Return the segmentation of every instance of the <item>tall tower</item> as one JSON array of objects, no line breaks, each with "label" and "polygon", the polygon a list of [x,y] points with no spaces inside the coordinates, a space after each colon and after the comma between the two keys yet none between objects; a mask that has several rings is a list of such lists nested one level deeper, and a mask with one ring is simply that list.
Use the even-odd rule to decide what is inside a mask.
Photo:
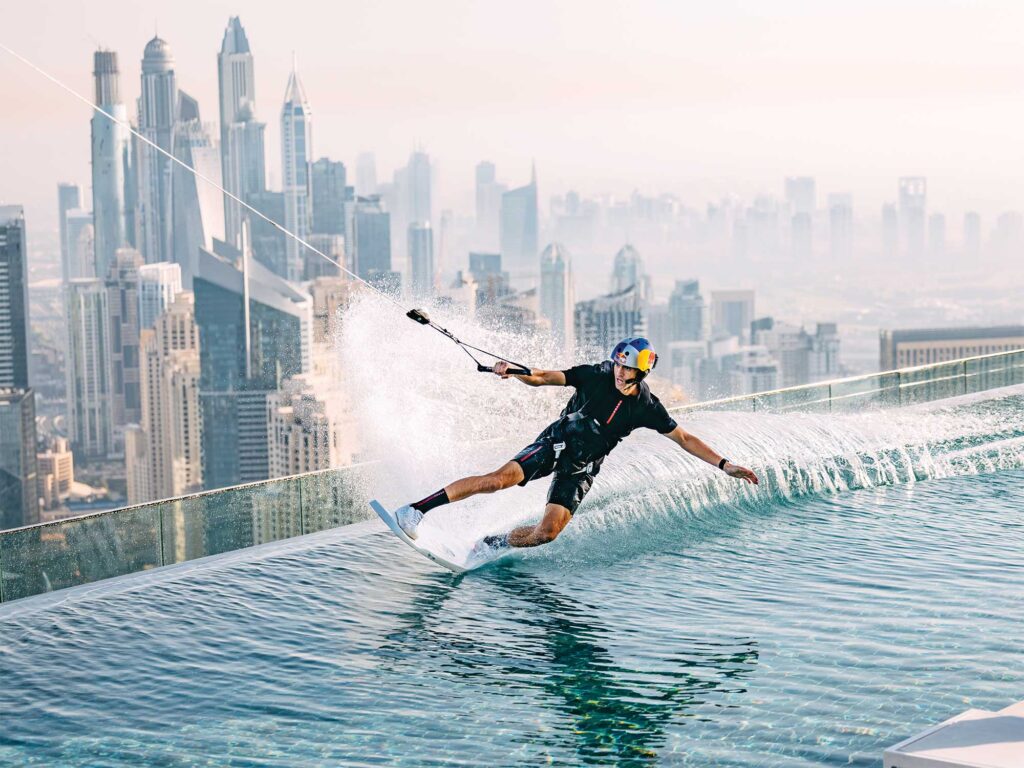
[{"label": "tall tower", "polygon": [[29,355],[28,347],[29,313],[24,214],[21,206],[0,206],[0,388],[14,388],[25,389],[29,387],[28,375]]},{"label": "tall tower", "polygon": [[107,293],[104,281],[97,278],[80,278],[69,281],[67,298],[68,342],[66,361],[69,431],[76,456],[80,455],[88,459],[105,459],[114,451],[110,371],[110,344],[108,318]]},{"label": "tall tower", "polygon": [[429,221],[411,223],[407,229],[408,241],[408,249],[411,265],[412,289],[419,296],[430,296],[434,290],[434,279],[435,273],[433,232]]},{"label": "tall tower", "polygon": [[105,276],[114,260],[117,249],[127,245],[126,187],[132,169],[130,134],[126,126],[128,119],[127,109],[120,96],[117,52],[98,50],[94,54],[95,103],[120,123],[96,111],[91,120],[91,145],[93,202],[94,248],[97,276]]},{"label": "tall tower", "polygon": [[574,322],[573,315],[575,303],[571,257],[565,247],[558,243],[552,243],[546,247],[541,256],[541,275],[540,310],[542,317],[548,319],[551,325],[551,331],[562,351],[571,354],[575,344]]},{"label": "tall tower", "polygon": [[[312,128],[311,111],[294,65],[287,86],[281,114],[283,187],[285,207],[285,228],[302,239],[307,239],[310,229],[311,210],[310,201],[310,168],[312,153]],[[303,248],[294,238],[289,237],[286,242],[286,279],[296,281],[301,279],[304,265]]]},{"label": "tall tower", "polygon": [[923,257],[925,249],[927,205],[927,183],[924,177],[900,177],[899,182],[899,221],[903,231],[905,251],[908,257],[915,260]]},{"label": "tall tower", "polygon": [[[139,231],[138,246],[147,263],[172,260],[173,205],[172,200],[172,160],[146,143],[140,142],[138,146],[138,221]],[[174,70],[174,62],[168,43],[155,36],[146,46],[142,60],[141,91],[139,102],[139,133],[169,154],[173,154],[178,95]]]},{"label": "tall tower", "polygon": [[82,195],[80,186],[72,183],[59,183],[58,188],[59,226],[62,272],[64,282],[71,278],[68,272],[69,252],[67,235],[66,218],[69,211],[80,209]]},{"label": "tall tower", "polygon": [[508,272],[513,286],[522,287],[535,279],[539,269],[539,237],[536,171],[534,166],[529,184],[502,194],[501,202],[500,227],[500,246],[503,265]]},{"label": "tall tower", "polygon": [[[252,195],[265,189],[264,124],[256,121],[254,62],[247,37],[238,17],[231,17],[226,28],[218,61],[220,104],[220,142],[224,188],[230,193],[248,203]],[[226,196],[224,201],[225,215],[225,240],[237,248],[241,247],[242,222],[246,217],[246,212],[239,203]]]}]

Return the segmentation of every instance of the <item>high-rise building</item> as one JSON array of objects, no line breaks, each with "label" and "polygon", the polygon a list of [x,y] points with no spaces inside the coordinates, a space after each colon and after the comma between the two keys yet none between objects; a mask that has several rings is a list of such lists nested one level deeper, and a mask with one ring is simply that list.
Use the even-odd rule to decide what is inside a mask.
[{"label": "high-rise building", "polygon": [[619,293],[626,290],[631,286],[636,285],[642,301],[646,302],[650,300],[651,294],[650,278],[646,273],[641,255],[632,245],[626,244],[619,250],[614,259],[611,281],[611,293]]},{"label": "high-rise building", "polygon": [[575,328],[574,323],[575,295],[571,256],[565,247],[558,243],[552,243],[545,248],[541,256],[540,314],[550,323],[551,333],[561,351],[571,355],[575,347]]},{"label": "high-rise building", "polygon": [[[172,168],[173,188],[173,216],[174,228],[173,247],[174,261],[181,266],[183,287],[190,289],[198,268],[200,248],[212,249],[214,238],[224,231],[224,196],[214,185],[221,184],[221,160],[213,126],[201,123],[198,102],[183,91],[179,91],[179,119],[175,127],[174,145],[177,158],[214,183],[207,183],[180,165],[175,163]],[[147,263],[154,263],[154,259],[147,259]]]},{"label": "high-rise building", "polygon": [[74,481],[74,462],[68,439],[61,437],[55,437],[46,451],[37,453],[37,479],[38,493],[43,509],[48,510],[58,507],[70,495]]},{"label": "high-rise building", "polygon": [[644,304],[638,285],[634,284],[620,292],[611,294],[587,301],[576,303],[574,313],[574,322],[577,344],[581,350],[606,354],[624,337],[644,336],[647,329]]},{"label": "high-rise building", "polygon": [[434,292],[435,284],[435,274],[433,232],[429,221],[411,223],[408,228],[408,249],[411,265],[412,291],[419,296],[430,296]]},{"label": "high-rise building", "polygon": [[786,177],[785,182],[785,196],[791,215],[807,214],[810,218],[816,211],[816,183],[814,177]]},{"label": "high-rise building", "polygon": [[378,188],[375,158],[374,154],[370,152],[362,152],[357,156],[356,165],[356,194],[362,197],[367,197],[373,195],[378,194]]},{"label": "high-rise building", "polygon": [[475,305],[482,307],[491,304],[513,293],[509,283],[509,275],[502,270],[502,256],[498,253],[469,252],[469,275],[476,288]]},{"label": "high-rise building", "polygon": [[128,111],[120,96],[117,52],[102,50],[94,52],[94,65],[95,103],[116,120],[96,111],[91,120],[91,155],[95,261],[97,277],[106,275],[115,257],[116,250],[129,244],[127,228],[130,222],[126,204],[128,190],[133,169],[132,158],[131,135],[127,127]]},{"label": "high-rise building", "polygon": [[141,335],[141,363],[142,419],[133,451],[126,433],[126,456],[129,466],[129,480],[134,476],[135,490],[129,487],[129,503],[179,496],[202,489],[202,428],[199,393],[200,373],[199,334],[196,322],[193,296],[189,293],[179,293],[172,304],[156,320],[153,328],[144,330]]},{"label": "high-rise building", "polygon": [[257,263],[243,258],[241,268],[203,249],[199,276],[195,281],[195,318],[199,329],[201,370],[200,397],[203,419],[203,475],[206,488],[214,488],[267,478],[268,472],[266,397],[285,379],[309,370],[311,361],[312,301],[308,294],[298,290]]},{"label": "high-rise building", "polygon": [[[312,138],[312,113],[294,66],[287,85],[281,116],[282,166],[285,212],[285,228],[305,241],[310,231],[311,216],[310,193],[310,166],[313,155]],[[286,254],[286,278],[293,281],[301,280],[304,267],[303,246],[294,238],[290,237],[285,240]]]},{"label": "high-rise building", "polygon": [[965,214],[964,219],[964,251],[966,256],[973,257],[980,256],[982,244],[981,223],[981,218],[978,213],[973,211]]},{"label": "high-rise building", "polygon": [[828,195],[830,235],[830,251],[833,261],[843,263],[849,262],[853,255],[853,210],[852,195],[845,193]]},{"label": "high-rise building", "polygon": [[77,184],[63,182],[58,184],[58,207],[59,215],[58,219],[62,270],[62,275],[65,282],[70,278],[67,268],[69,258],[66,228],[66,216],[68,212],[82,207],[82,188]]},{"label": "high-rise building", "polygon": [[354,450],[351,428],[346,429],[345,413],[339,398],[335,396],[325,397],[323,392],[330,387],[331,382],[311,376],[303,375],[286,380],[280,389],[267,397],[269,477],[280,477],[344,466],[352,462]]},{"label": "high-rise building", "polygon": [[[268,268],[275,274],[283,277],[287,277],[286,246],[287,235],[260,216],[250,216],[251,248],[254,259]],[[265,190],[250,197],[250,204],[264,216],[275,222],[283,222],[285,209],[283,193]]]},{"label": "high-rise building", "polygon": [[313,233],[322,234],[345,235],[345,203],[354,198],[351,188],[347,186],[347,174],[345,164],[324,157],[311,164],[312,217],[311,224]]},{"label": "high-rise building", "polygon": [[178,94],[174,70],[174,61],[168,44],[157,36],[147,43],[142,61],[141,92],[138,105],[140,134],[168,154],[164,154],[145,142],[137,142],[137,184],[138,212],[135,220],[138,228],[137,245],[147,263],[173,260],[173,237],[172,162],[169,156],[175,152],[174,140],[175,126],[178,119]]},{"label": "high-rise building", "polygon": [[707,339],[707,308],[703,295],[701,294],[698,280],[677,280],[673,291],[669,298],[670,334],[669,342],[680,341],[698,341]]},{"label": "high-rise building", "polygon": [[433,195],[433,173],[432,164],[429,156],[421,150],[416,150],[411,154],[405,169],[403,189],[404,197],[403,205],[405,221],[410,223],[421,222],[433,223],[434,216]]},{"label": "high-rise building", "polygon": [[739,337],[743,343],[749,342],[749,329],[755,313],[755,290],[719,290],[711,292],[711,330],[714,335],[727,335]]},{"label": "high-rise building", "polygon": [[29,385],[29,365],[30,355],[28,347],[29,323],[29,305],[26,232],[23,208],[19,206],[0,206],[0,388],[28,389]]},{"label": "high-rise building", "polygon": [[107,301],[108,294],[103,280],[96,278],[80,278],[69,281],[67,298],[67,336],[66,371],[68,402],[68,430],[75,455],[88,459],[105,459],[114,452],[114,447],[110,371],[110,330]]},{"label": "high-rise building", "polygon": [[378,195],[366,198],[358,198],[348,207],[352,215],[346,219],[351,222],[351,237],[346,232],[346,243],[352,243],[351,268],[361,279],[368,280],[377,275],[392,271],[390,213],[383,212]]},{"label": "high-rise building", "polygon": [[813,334],[808,333],[803,327],[776,321],[770,317],[756,319],[751,325],[753,340],[755,344],[765,347],[778,363],[778,386],[783,388],[836,378],[839,374],[839,338],[836,323],[819,323]]},{"label": "high-rise building", "polygon": [[499,248],[500,222],[503,194],[507,191],[507,187],[497,181],[494,163],[483,161],[476,166],[475,177],[475,197],[476,231],[475,244],[477,248],[484,250],[495,250]]},{"label": "high-rise building", "polygon": [[[345,241],[343,235],[335,234],[318,234],[314,233],[309,235],[307,241],[313,248],[304,248],[304,264],[303,281],[311,280],[324,276],[335,276],[340,274],[342,270],[335,264],[345,264]],[[327,259],[319,254],[324,254]]]},{"label": "high-rise building", "polygon": [[65,234],[65,244],[62,248],[62,254],[66,254],[66,260],[62,264],[62,276],[64,284],[73,279],[97,277],[95,257],[95,230],[92,212],[80,208],[67,210],[64,215],[63,226]]},{"label": "high-rise building", "polygon": [[501,197],[500,230],[500,249],[504,268],[509,274],[514,287],[523,287],[536,280],[539,272],[539,233],[536,170],[534,166],[529,184],[525,186],[505,192]]},{"label": "high-rise building", "polygon": [[0,529],[12,528],[39,522],[35,411],[34,394],[31,389],[11,388],[0,388]]},{"label": "high-rise building", "polygon": [[161,262],[152,264],[144,264],[138,270],[138,318],[140,330],[153,327],[156,320],[172,303],[176,295],[182,291],[182,285],[180,265],[173,263]]},{"label": "high-rise building", "polygon": [[[220,141],[223,185],[226,191],[248,203],[251,195],[265,188],[264,124],[256,121],[254,63],[248,40],[238,16],[229,18],[218,57],[218,72],[220,104]],[[249,217],[244,207],[226,195],[223,202],[225,221],[224,238],[234,248],[241,248],[242,222]]]},{"label": "high-rise building", "polygon": [[1024,235],[1024,217],[1017,211],[1007,211],[1002,213],[996,218],[996,225],[992,237],[992,244],[995,252],[1000,256],[1015,259],[1019,258],[1022,241],[1022,235]]},{"label": "high-rise building", "polygon": [[925,250],[927,206],[927,183],[924,177],[900,177],[899,182],[899,218],[903,231],[903,240],[906,255],[912,259],[919,259],[924,256]]},{"label": "high-rise building", "polygon": [[939,363],[967,357],[1024,349],[1024,326],[1020,325],[1006,326],[880,330],[880,371],[889,371],[904,367]]},{"label": "high-rise building", "polygon": [[139,270],[143,263],[141,255],[134,249],[123,248],[117,250],[106,277],[107,307],[110,326],[108,351],[111,377],[111,414],[113,422],[115,446],[123,444],[123,428],[129,424],[137,424],[141,418],[139,355]]}]

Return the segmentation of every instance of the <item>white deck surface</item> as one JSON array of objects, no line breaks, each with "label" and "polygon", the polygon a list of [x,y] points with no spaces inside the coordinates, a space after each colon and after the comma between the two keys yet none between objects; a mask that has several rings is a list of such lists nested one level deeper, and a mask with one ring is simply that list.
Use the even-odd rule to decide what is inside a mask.
[{"label": "white deck surface", "polygon": [[971,709],[884,751],[884,768],[1024,768],[1024,701],[996,712]]}]

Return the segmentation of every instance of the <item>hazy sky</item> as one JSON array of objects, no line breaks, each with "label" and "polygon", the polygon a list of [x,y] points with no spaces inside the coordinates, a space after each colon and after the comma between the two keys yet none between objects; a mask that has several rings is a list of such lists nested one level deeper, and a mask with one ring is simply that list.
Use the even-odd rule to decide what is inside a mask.
[{"label": "hazy sky", "polygon": [[[204,120],[217,120],[216,56],[229,15],[240,14],[255,56],[258,118],[268,123],[268,163],[279,180],[279,111],[293,51],[314,113],[314,153],[345,161],[354,175],[354,156],[363,149],[377,152],[379,178],[387,178],[418,141],[437,160],[443,205],[471,211],[473,165],[485,157],[497,163],[500,178],[513,185],[527,181],[531,157],[537,160],[542,199],[571,187],[589,194],[674,191],[693,206],[724,194],[780,193],[784,175],[817,176],[820,203],[830,191],[853,191],[858,214],[876,215],[881,203],[894,198],[898,175],[928,175],[930,207],[947,212],[953,232],[964,209],[977,209],[987,216],[1024,205],[1024,63],[1019,41],[1024,9],[1021,2],[955,2],[904,0],[844,2],[523,1],[354,2],[185,0],[173,3],[114,0],[80,3],[40,0],[5,4],[0,39],[80,91],[91,95],[92,53],[98,44],[119,52],[123,93],[134,116],[142,50],[156,28],[173,49],[179,86],[199,99]],[[89,178],[89,110],[0,51],[0,202],[26,204],[31,226],[56,226],[56,182]]]}]

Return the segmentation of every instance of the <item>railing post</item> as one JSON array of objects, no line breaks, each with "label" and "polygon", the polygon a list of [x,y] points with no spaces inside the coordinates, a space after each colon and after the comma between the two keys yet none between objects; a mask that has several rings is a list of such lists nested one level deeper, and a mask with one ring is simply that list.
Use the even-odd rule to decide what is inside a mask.
[{"label": "railing post", "polygon": [[164,521],[163,512],[164,504],[158,504],[158,520],[159,532],[160,562],[161,566],[166,565],[165,549],[164,542]]},{"label": "railing post", "polygon": [[298,485],[299,510],[300,522],[300,535],[305,535],[304,507],[303,494],[304,478],[301,477],[297,479]]},{"label": "railing post", "polygon": [[965,359],[962,364],[963,390],[963,394],[967,394],[967,360]]},{"label": "railing post", "polygon": [[3,560],[2,556],[3,550],[3,541],[4,537],[0,534],[0,603],[4,602],[4,586],[5,576],[3,566]]},{"label": "railing post", "polygon": [[829,412],[832,413],[832,384],[830,383],[828,387],[828,396]]},{"label": "railing post", "polygon": [[897,380],[897,389],[898,403],[898,407],[902,407],[901,373],[898,369],[896,372]]}]

